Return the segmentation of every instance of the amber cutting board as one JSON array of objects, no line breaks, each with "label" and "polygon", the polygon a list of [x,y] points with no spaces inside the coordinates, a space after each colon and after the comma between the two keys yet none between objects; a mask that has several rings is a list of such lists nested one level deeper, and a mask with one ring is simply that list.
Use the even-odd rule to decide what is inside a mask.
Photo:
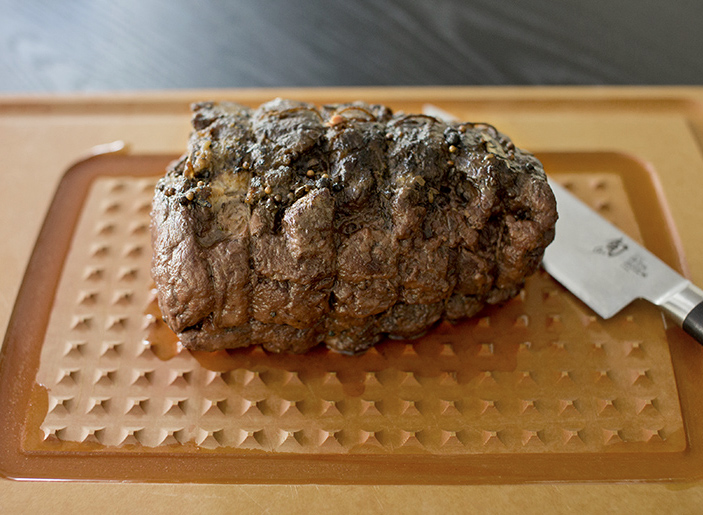
[{"label": "amber cutting board", "polygon": [[[3,185],[11,194],[3,207],[4,264],[9,273],[0,278],[3,324],[10,323],[3,352],[4,364],[20,358],[11,378],[31,378],[43,388],[20,388],[20,380],[2,386],[3,408],[22,406],[20,419],[4,418],[4,444],[3,473],[11,476],[145,481],[344,484],[395,483],[399,487],[325,486],[329,493],[349,489],[389,501],[424,487],[432,507],[447,503],[447,484],[511,484],[488,492],[531,492],[535,499],[545,495],[543,486],[513,486],[524,482],[602,481],[697,482],[702,469],[700,404],[695,396],[701,363],[700,348],[646,307],[639,304],[608,324],[598,320],[543,273],[537,275],[517,300],[457,329],[441,327],[422,341],[386,344],[352,361],[322,352],[315,354],[315,374],[301,358],[282,359],[255,352],[227,355],[215,366],[210,358],[183,353],[162,361],[140,342],[148,322],[149,286],[143,279],[148,261],[148,240],[142,234],[150,181],[166,157],[181,152],[188,129],[187,103],[192,99],[227,98],[255,104],[280,94],[318,102],[364,98],[414,112],[429,102],[465,119],[494,123],[522,146],[538,152],[549,171],[699,284],[703,271],[697,233],[696,192],[701,180],[699,89],[581,90],[378,89],[374,90],[221,91],[96,98],[5,99],[0,108],[0,129],[4,148]],[[54,263],[59,278],[44,327],[21,309],[48,296],[46,289],[20,289],[20,279],[56,187],[70,187],[75,220],[48,219],[60,228],[50,234],[69,245]],[[94,145],[115,140],[126,141],[130,151],[104,160],[93,158],[72,170],[89,182],[73,184],[60,177]],[[674,495],[652,482],[646,492],[672,502],[694,499],[698,487]],[[254,495],[256,502],[268,502],[271,492],[242,485],[228,495]],[[450,494],[477,503],[478,487],[464,486]],[[310,507],[321,500],[310,489],[297,485],[294,490]],[[29,491],[4,480],[0,492],[18,495]],[[35,489],[48,493],[49,484],[39,483]],[[281,497],[291,489],[272,486]],[[19,342],[37,345],[29,352]]]}]

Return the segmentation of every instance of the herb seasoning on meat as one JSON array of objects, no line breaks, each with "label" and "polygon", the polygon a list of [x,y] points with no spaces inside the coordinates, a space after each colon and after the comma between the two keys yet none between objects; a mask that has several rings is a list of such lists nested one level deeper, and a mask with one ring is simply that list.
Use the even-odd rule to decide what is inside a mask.
[{"label": "herb seasoning on meat", "polygon": [[556,204],[539,161],[486,124],[448,123],[423,115],[394,114],[388,107],[358,103],[320,107],[278,98],[255,109],[229,103],[206,102],[193,105],[192,132],[187,151],[157,184],[152,210],[153,274],[164,319],[188,349],[214,350],[259,344],[273,352],[303,352],[320,343],[340,352],[360,353],[384,337],[411,338],[422,334],[441,319],[455,320],[477,314],[485,305],[503,302],[518,293],[527,277],[536,270],[555,230]]}]

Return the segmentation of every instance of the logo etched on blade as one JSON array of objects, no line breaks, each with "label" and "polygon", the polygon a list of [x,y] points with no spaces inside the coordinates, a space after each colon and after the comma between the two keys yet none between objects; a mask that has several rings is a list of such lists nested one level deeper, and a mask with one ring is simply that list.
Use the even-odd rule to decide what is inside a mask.
[{"label": "logo etched on blade", "polygon": [[[623,238],[616,238],[607,241],[606,244],[595,246],[592,253],[610,258],[619,257],[629,250],[629,247]],[[646,261],[640,254],[634,254],[626,259],[620,266],[626,271],[632,273],[642,278],[646,278],[648,274]]]},{"label": "logo etched on blade", "polygon": [[627,271],[635,274],[643,278],[647,277],[647,267],[645,259],[641,256],[636,254],[629,258],[622,264],[622,268]]},{"label": "logo etched on blade", "polygon": [[611,257],[615,257],[620,255],[628,250],[628,245],[624,242],[623,238],[619,238],[610,240],[603,245],[596,246],[593,250],[594,253]]}]

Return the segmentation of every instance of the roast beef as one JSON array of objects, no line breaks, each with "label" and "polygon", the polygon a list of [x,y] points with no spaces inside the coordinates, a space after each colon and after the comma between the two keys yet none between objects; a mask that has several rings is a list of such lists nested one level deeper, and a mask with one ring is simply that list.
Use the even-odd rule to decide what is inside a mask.
[{"label": "roast beef", "polygon": [[273,352],[303,352],[321,343],[339,352],[361,352],[385,337],[412,338],[421,335],[443,318],[452,321],[476,315],[485,305],[504,302],[519,292],[526,277],[534,272],[554,234],[556,204],[539,161],[488,124],[448,123],[426,116],[392,112],[387,106],[358,103],[321,106],[278,98],[255,109],[231,103],[204,102],[193,105],[192,132],[186,153],[171,166],[157,184],[152,209],[153,275],[164,320],[188,349],[214,350],[259,344]]}]

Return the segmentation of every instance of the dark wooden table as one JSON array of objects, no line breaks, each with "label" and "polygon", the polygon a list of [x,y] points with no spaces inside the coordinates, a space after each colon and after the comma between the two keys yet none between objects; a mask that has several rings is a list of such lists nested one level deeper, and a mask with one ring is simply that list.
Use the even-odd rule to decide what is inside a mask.
[{"label": "dark wooden table", "polygon": [[396,85],[496,85],[703,84],[703,3],[698,0],[591,0],[587,2],[540,0],[525,0],[517,2],[442,0],[431,1],[315,0],[304,2],[254,0],[222,1],[146,0],[76,0],[72,2],[0,0],[0,92],[53,92],[228,87]]}]

